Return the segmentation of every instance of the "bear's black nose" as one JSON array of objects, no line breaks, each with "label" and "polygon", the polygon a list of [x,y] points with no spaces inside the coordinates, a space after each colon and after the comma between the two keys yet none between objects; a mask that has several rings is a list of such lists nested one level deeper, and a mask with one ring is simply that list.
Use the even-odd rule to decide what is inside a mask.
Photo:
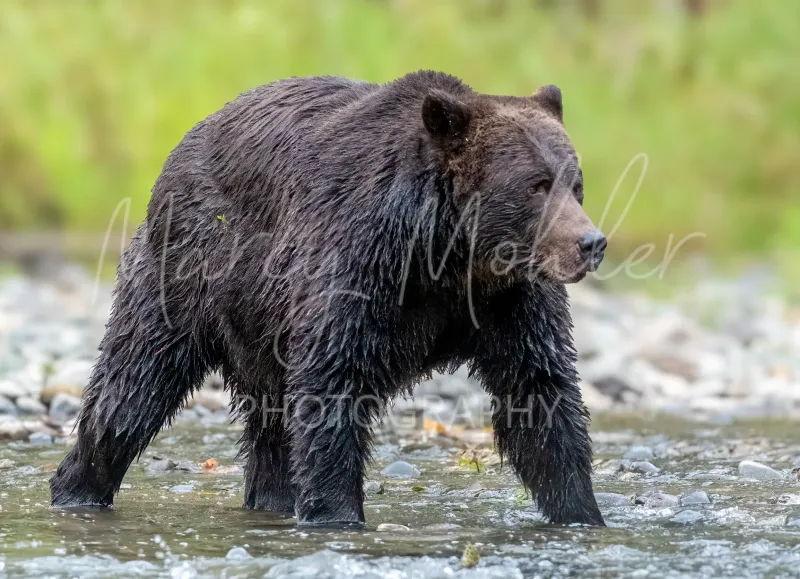
[{"label": "bear's black nose", "polygon": [[599,231],[593,231],[583,235],[578,242],[579,251],[583,262],[587,264],[589,271],[595,271],[599,266],[604,256],[604,251],[607,246],[607,240],[603,234]]}]

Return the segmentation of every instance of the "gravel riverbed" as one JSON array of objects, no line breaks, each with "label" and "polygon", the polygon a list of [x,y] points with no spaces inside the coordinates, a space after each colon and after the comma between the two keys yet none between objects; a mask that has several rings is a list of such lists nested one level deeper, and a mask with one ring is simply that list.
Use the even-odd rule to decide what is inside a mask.
[{"label": "gravel riverbed", "polygon": [[[763,291],[758,284],[746,279],[733,282],[705,282],[665,303],[639,294],[610,294],[599,291],[587,283],[569,286],[584,398],[591,411],[661,412],[717,423],[764,416],[795,417],[800,408],[800,310]],[[80,395],[91,370],[111,304],[109,284],[98,284],[79,266],[60,267],[59,274],[46,281],[16,277],[0,279],[0,439],[26,438],[32,432],[44,431],[54,435],[60,427],[69,427],[80,407]],[[416,386],[414,400],[399,400],[394,409],[402,413],[416,412],[443,423],[472,423],[488,414],[489,402],[478,385],[462,368],[453,375],[438,375]],[[190,401],[183,417],[211,421],[220,420],[230,402],[218,376],[210,376],[204,388]]]}]

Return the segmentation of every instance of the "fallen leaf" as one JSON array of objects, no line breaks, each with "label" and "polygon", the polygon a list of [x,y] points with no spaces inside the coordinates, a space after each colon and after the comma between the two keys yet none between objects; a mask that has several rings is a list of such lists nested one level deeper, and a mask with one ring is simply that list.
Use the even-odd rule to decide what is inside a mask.
[{"label": "fallen leaf", "polygon": [[440,435],[444,435],[448,431],[447,427],[443,424],[429,418],[425,418],[423,423],[423,427],[424,431],[430,433]]}]

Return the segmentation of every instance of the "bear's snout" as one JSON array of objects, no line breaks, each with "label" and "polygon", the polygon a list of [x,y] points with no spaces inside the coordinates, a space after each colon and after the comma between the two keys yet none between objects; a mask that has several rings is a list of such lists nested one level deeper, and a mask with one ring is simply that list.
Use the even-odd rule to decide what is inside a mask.
[{"label": "bear's snout", "polygon": [[604,252],[607,245],[607,239],[600,231],[596,230],[585,234],[578,240],[578,249],[582,262],[586,264],[588,271],[593,272],[598,269],[604,257]]}]

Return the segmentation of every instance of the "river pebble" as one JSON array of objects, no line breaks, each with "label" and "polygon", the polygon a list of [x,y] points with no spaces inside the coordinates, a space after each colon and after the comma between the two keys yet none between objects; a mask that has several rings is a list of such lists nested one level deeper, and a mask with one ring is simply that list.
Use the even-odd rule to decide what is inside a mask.
[{"label": "river pebble", "polygon": [[631,505],[631,497],[622,494],[614,493],[596,492],[595,497],[598,505],[606,507],[615,506],[627,506]]},{"label": "river pebble", "polygon": [[29,444],[36,446],[47,446],[53,444],[53,440],[52,436],[46,433],[40,432],[32,432],[29,437]]},{"label": "river pebble", "polygon": [[231,561],[240,561],[250,559],[253,557],[250,554],[245,548],[236,546],[230,549],[226,555],[224,559]]},{"label": "river pebble", "polygon": [[410,528],[406,526],[400,524],[388,523],[382,523],[377,526],[376,530],[379,532],[409,532]]},{"label": "river pebble", "polygon": [[738,466],[738,469],[740,476],[763,481],[770,481],[783,480],[785,476],[768,466],[754,461],[745,460],[740,462]]},{"label": "river pebble", "polygon": [[672,517],[670,521],[674,523],[685,524],[692,524],[702,520],[703,518],[703,514],[697,511],[691,510],[684,510]]},{"label": "river pebble", "polygon": [[405,478],[416,478],[420,476],[421,472],[416,467],[409,463],[404,461],[395,461],[382,470],[382,474],[387,477],[400,479]]},{"label": "river pebble", "polygon": [[685,494],[680,497],[680,502],[681,506],[710,504],[711,502],[708,495],[705,491],[693,491]]},{"label": "river pebble", "polygon": [[641,499],[643,505],[648,508],[658,509],[675,507],[679,505],[679,497],[662,492],[657,491],[636,500],[638,504]]},{"label": "river pebble", "polygon": [[53,398],[49,410],[49,415],[52,421],[58,424],[64,424],[77,417],[81,408],[81,400],[74,396],[59,391]]},{"label": "river pebble", "polygon": [[630,468],[632,472],[637,472],[642,473],[648,475],[654,475],[660,473],[661,469],[657,467],[651,463],[647,461],[638,461],[631,463]]},{"label": "river pebble", "polygon": [[18,410],[14,402],[6,396],[0,395],[0,415],[3,415],[15,417],[18,415]]},{"label": "river pebble", "polygon": [[20,415],[29,416],[39,416],[46,415],[48,410],[46,406],[36,398],[29,396],[23,396],[18,398],[15,402]]}]

